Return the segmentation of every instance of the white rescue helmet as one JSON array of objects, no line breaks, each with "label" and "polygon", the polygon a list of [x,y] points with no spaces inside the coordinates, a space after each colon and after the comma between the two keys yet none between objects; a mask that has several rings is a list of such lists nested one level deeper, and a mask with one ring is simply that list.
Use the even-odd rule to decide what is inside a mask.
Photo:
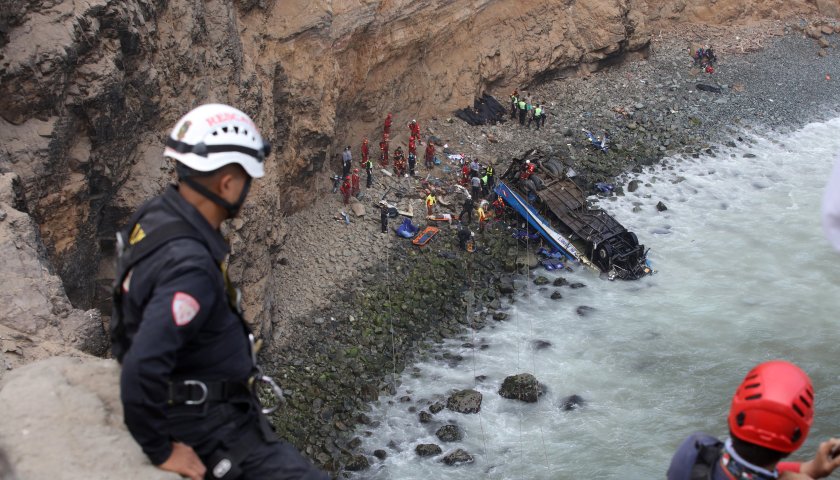
[{"label": "white rescue helmet", "polygon": [[178,121],[167,139],[164,156],[173,159],[194,170],[201,172],[211,172],[230,164],[237,163],[253,178],[260,178],[264,176],[264,160],[270,153],[270,145],[264,141],[252,119],[245,113],[231,106],[222,104],[205,104],[190,111]]}]

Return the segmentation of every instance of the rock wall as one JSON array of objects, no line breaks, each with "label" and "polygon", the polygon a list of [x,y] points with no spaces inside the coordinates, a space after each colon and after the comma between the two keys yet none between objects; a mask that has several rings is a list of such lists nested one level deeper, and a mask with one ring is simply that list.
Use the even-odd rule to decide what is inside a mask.
[{"label": "rock wall", "polygon": [[118,364],[112,360],[55,357],[22,367],[9,374],[0,385],[0,409],[3,413],[3,420],[0,424],[0,443],[20,478],[35,479],[59,478],[69,480],[100,478],[174,480],[182,478],[175,474],[164,472],[152,466],[124,426],[119,391]]},{"label": "rock wall", "polygon": [[795,13],[833,12],[839,0],[801,0],[688,2],[684,0],[598,0],[593,2],[528,0],[150,0],[6,0],[0,3],[0,170],[20,175],[27,210],[37,223],[52,264],[74,305],[108,312],[107,286],[110,281],[114,230],[142,200],[158,192],[171,177],[172,168],[159,157],[166,129],[189,108],[207,101],[231,102],[253,115],[277,151],[243,215],[245,222],[230,233],[236,252],[248,244],[248,255],[234,257],[234,269],[244,279],[246,314],[265,333],[271,333],[270,317],[285,294],[274,273],[286,233],[281,216],[302,209],[316,198],[339,145],[358,143],[362,135],[375,135],[385,111],[395,112],[395,142],[404,140],[404,122],[413,117],[421,119],[465,105],[481,90],[504,92],[513,87],[603,67],[633,51],[643,51],[653,28],[680,20],[731,21]]}]

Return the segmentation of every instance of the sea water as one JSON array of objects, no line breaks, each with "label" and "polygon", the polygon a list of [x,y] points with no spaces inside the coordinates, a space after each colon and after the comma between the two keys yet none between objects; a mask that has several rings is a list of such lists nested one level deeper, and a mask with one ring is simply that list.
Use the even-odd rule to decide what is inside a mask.
[{"label": "sea water", "polygon": [[[780,357],[798,363],[810,374],[816,389],[816,417],[809,439],[797,457],[813,453],[820,440],[840,433],[840,254],[830,248],[820,229],[820,201],[830,170],[840,146],[840,118],[782,135],[771,132],[744,134],[745,141],[699,158],[671,157],[649,171],[623,179],[640,181],[638,191],[599,202],[650,249],[649,258],[659,273],[637,281],[608,281],[585,269],[559,274],[585,288],[539,287],[523,279],[507,312],[510,318],[439,346],[451,359],[421,361],[405,370],[397,394],[374,402],[369,416],[379,425],[358,430],[365,452],[384,449],[388,456],[383,462],[371,457],[372,466],[363,476],[381,479],[663,479],[672,454],[683,438],[696,430],[725,437],[727,412],[733,391],[753,364]],[[484,394],[480,413],[466,415],[443,409],[427,424],[420,424],[417,413],[457,389],[473,388]],[[534,374],[548,389],[536,404],[502,399],[497,393],[504,377],[523,372]],[[474,463],[455,467],[442,464],[441,458],[458,447],[473,455]],[[451,422],[464,431],[463,441],[441,443],[433,432]],[[444,454],[421,459],[415,452],[415,445],[436,442]],[[561,399],[576,393],[586,401],[582,408],[563,412]],[[535,349],[537,339],[551,344],[547,348]],[[558,301],[548,298],[557,289],[563,296]],[[593,307],[584,315],[577,314],[580,306]],[[655,207],[660,201],[668,208],[661,213]],[[553,280],[558,274],[536,271]]]}]

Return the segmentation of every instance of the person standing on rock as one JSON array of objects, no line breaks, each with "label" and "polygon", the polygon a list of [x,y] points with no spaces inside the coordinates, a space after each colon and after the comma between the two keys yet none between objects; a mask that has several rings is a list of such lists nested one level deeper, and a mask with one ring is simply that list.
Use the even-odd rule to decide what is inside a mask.
[{"label": "person standing on rock", "polygon": [[360,183],[359,170],[354,168],[351,178],[351,195],[357,198],[360,193]]},{"label": "person standing on rock", "polygon": [[510,117],[511,119],[515,119],[518,106],[518,91],[515,89],[511,95],[510,94],[511,106]]},{"label": "person standing on rock", "polygon": [[372,162],[369,157],[364,164],[364,165],[366,172],[366,188],[371,188],[372,186]]},{"label": "person standing on rock", "polygon": [[179,182],[141,207],[118,236],[119,254],[111,328],[112,355],[122,364],[120,383],[125,425],[154,465],[194,480],[205,478],[250,478],[329,479],[296,450],[276,436],[252,387],[253,382],[275,384],[257,367],[255,339],[242,316],[238,290],[231,285],[227,268],[228,246],[219,230],[222,221],[236,217],[246,198],[253,179],[264,177],[264,162],[271,150],[247,114],[227,105],[207,104],[193,110],[179,120],[166,140],[165,156],[175,161]]},{"label": "person standing on rock", "polygon": [[471,181],[472,195],[473,198],[479,198],[481,190],[481,179],[476,174],[471,177]]},{"label": "person standing on rock", "polygon": [[363,140],[361,147],[361,163],[364,164],[368,162],[369,158],[369,142],[367,137],[366,136]]},{"label": "person standing on rock", "polygon": [[[474,203],[472,197],[468,195],[466,197],[462,207],[462,211],[459,215],[459,221],[465,225],[469,225],[472,221],[472,213],[474,209]],[[466,215],[466,222],[463,220]]]},{"label": "person standing on rock", "polygon": [[434,142],[429,141],[426,148],[425,153],[424,163],[427,170],[431,170],[434,166],[435,146]]},{"label": "person standing on rock", "polygon": [[400,146],[398,146],[395,151],[393,161],[393,170],[395,175],[399,177],[405,175],[405,157],[402,150]]},{"label": "person standing on rock", "polygon": [[408,164],[409,176],[413,177],[415,174],[416,159],[416,155],[410,151],[408,155]]},{"label": "person standing on rock", "polygon": [[533,110],[533,114],[528,121],[528,127],[529,129],[532,121],[536,124],[536,130],[539,130],[540,128],[542,114],[542,110],[541,106],[537,105]]},{"label": "person standing on rock", "polygon": [[379,144],[380,152],[380,160],[379,162],[381,167],[387,167],[389,163],[389,146],[387,140],[383,139]]},{"label": "person standing on rock", "polygon": [[388,224],[388,203],[384,200],[380,200],[380,213],[381,233],[386,235]]},{"label": "person standing on rock", "polygon": [[490,192],[494,191],[495,183],[495,174],[492,162],[491,161],[486,168],[487,187]]},{"label": "person standing on rock", "polygon": [[540,103],[539,108],[541,109],[540,120],[539,124],[537,125],[540,127],[544,127],[547,115],[547,113],[544,104]]},{"label": "person standing on rock", "polygon": [[524,98],[520,98],[518,104],[519,122],[520,126],[525,126],[525,121],[527,110],[527,104]]},{"label": "person standing on rock", "polygon": [[487,212],[487,201],[482,199],[477,210],[477,215],[479,226],[479,230],[482,234],[485,229],[486,223],[488,219]]},{"label": "person standing on rock", "polygon": [[414,136],[410,136],[408,144],[408,148],[409,154],[414,153],[416,157],[416,140]]},{"label": "person standing on rock", "polygon": [[352,155],[351,148],[348,144],[342,153],[342,159],[343,171],[342,176],[347,176],[350,172],[352,164]]},{"label": "person standing on rock", "polygon": [[408,127],[410,131],[410,138],[413,138],[417,141],[421,140],[420,139],[420,127],[415,118],[408,125]]},{"label": "person standing on rock", "polygon": [[434,189],[429,189],[427,197],[426,195],[425,201],[427,208],[427,216],[433,216],[434,207],[436,200]]},{"label": "person standing on rock", "polygon": [[389,140],[390,136],[390,130],[392,122],[392,114],[389,112],[386,117],[383,128],[383,139],[386,143]]},{"label": "person standing on rock", "polygon": [[352,186],[351,175],[345,176],[342,184],[340,188],[340,191],[343,197],[343,205],[349,205],[349,199],[351,195],[352,191]]}]

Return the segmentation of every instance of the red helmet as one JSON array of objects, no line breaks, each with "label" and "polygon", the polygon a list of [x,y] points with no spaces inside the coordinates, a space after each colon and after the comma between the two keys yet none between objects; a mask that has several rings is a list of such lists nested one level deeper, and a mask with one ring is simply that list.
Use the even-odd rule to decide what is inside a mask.
[{"label": "red helmet", "polygon": [[748,373],[737,390],[732,401],[728,422],[731,433],[741,440],[784,453],[791,453],[798,449],[806,440],[813,419],[814,391],[811,380],[804,371],[790,362],[776,360],[759,364]]},{"label": "red helmet", "polygon": [[352,171],[355,173],[359,173],[359,169],[357,168],[356,168]]}]

